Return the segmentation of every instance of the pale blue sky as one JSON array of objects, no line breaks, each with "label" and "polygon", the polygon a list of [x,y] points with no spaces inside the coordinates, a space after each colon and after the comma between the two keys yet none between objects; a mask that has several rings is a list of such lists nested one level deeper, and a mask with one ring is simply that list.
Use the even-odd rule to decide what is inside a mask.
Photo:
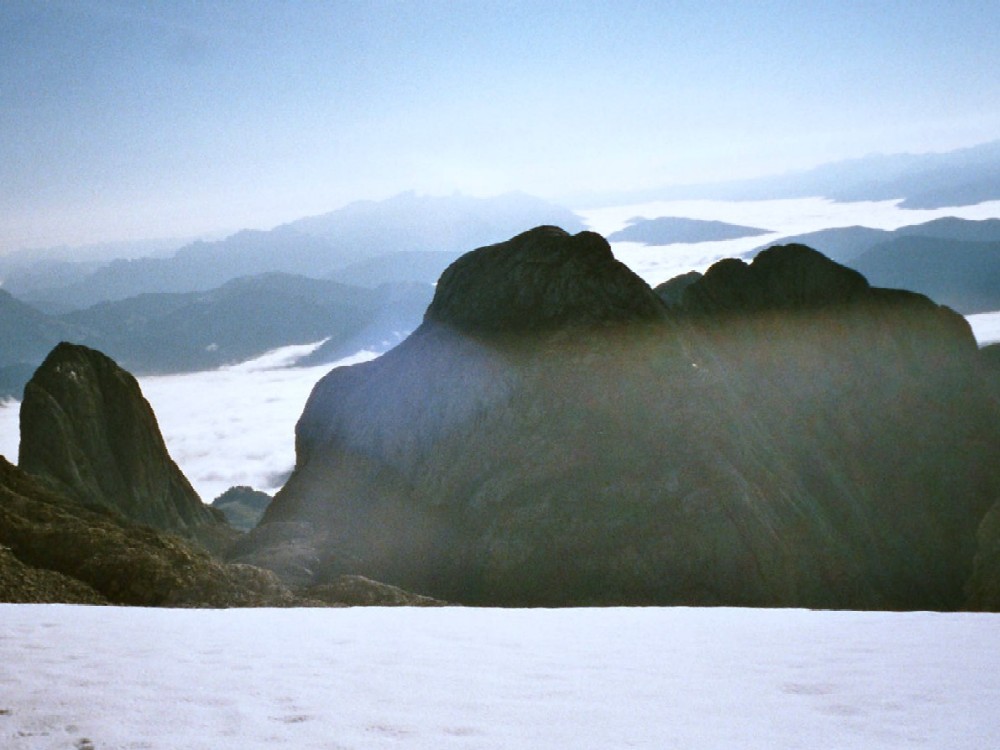
[{"label": "pale blue sky", "polygon": [[273,224],[337,207],[357,198],[383,198],[403,190],[486,195],[516,189],[556,199],[579,191],[637,188],[767,174],[875,152],[946,150],[1000,138],[999,2],[991,1],[829,2],[418,2],[219,2],[111,0],[4,0],[0,5],[0,252],[17,247],[177,235]]}]

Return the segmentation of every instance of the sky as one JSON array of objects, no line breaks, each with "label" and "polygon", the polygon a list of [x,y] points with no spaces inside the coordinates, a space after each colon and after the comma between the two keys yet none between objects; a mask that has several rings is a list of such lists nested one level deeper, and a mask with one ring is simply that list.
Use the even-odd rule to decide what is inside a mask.
[{"label": "sky", "polygon": [[4,0],[0,5],[0,253],[18,248],[179,236],[270,226],[363,199],[381,199],[402,191],[491,195],[515,189],[558,200],[584,192],[654,187],[778,173],[872,153],[945,151],[1000,138],[1000,78],[996,74],[1000,4],[987,0],[678,2],[563,2],[388,0],[308,2],[152,0]]}]

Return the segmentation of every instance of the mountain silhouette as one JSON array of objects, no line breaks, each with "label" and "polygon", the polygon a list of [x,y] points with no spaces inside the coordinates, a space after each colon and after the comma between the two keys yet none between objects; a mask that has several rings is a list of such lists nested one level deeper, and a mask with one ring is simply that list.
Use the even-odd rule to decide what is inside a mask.
[{"label": "mountain silhouette", "polygon": [[344,574],[361,574],[450,601],[489,605],[684,604],[861,608],[947,609],[962,606],[976,551],[978,523],[1000,493],[997,406],[983,376],[979,352],[965,319],[917,294],[871,287],[864,277],[801,245],[771,248],[751,262],[725,261],[685,283],[671,306],[614,259],[602,237],[542,227],[463,256],[444,272],[420,329],[374,362],[335,370],[317,384],[296,427],[296,469],[257,527],[234,547],[232,559],[269,567],[289,583],[311,586]]}]

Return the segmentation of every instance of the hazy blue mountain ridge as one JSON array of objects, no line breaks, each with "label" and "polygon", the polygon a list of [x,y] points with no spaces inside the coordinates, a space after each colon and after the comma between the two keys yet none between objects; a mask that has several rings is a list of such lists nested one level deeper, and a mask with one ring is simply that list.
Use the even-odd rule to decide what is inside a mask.
[{"label": "hazy blue mountain ridge", "polygon": [[[219,241],[190,243],[169,257],[118,259],[67,286],[27,290],[22,298],[48,312],[66,312],[102,302],[124,299],[145,293],[207,291],[235,278],[274,271],[318,278],[333,278],[336,271],[353,263],[402,251],[454,252],[499,240],[528,226],[558,221],[582,229],[580,218],[565,208],[520,193],[490,198],[475,198],[466,196],[424,197],[408,193],[383,201],[361,201],[327,214],[303,219],[266,231],[244,230]],[[370,286],[399,277],[386,263],[383,279],[374,271],[368,270]]]},{"label": "hazy blue mountain ridge", "polygon": [[872,155],[823,165],[810,169],[778,175],[734,181],[673,186],[636,191],[582,195],[575,200],[577,205],[596,206],[666,200],[707,199],[714,200],[765,200],[783,198],[822,197],[845,202],[856,201],[901,200],[901,207],[914,209],[969,205],[1000,198],[1000,140],[944,153]]},{"label": "hazy blue mountain ridge", "polygon": [[676,243],[693,243],[728,240],[767,234],[772,230],[738,225],[719,221],[709,221],[678,217],[659,217],[651,219],[640,217],[632,217],[625,228],[609,235],[607,239],[611,242],[620,241],[638,242],[648,245],[664,245]]},{"label": "hazy blue mountain ridge", "polygon": [[56,343],[66,340],[100,349],[124,367],[140,375],[205,370],[250,359],[276,347],[328,340],[302,363],[316,364],[335,360],[365,349],[384,351],[418,326],[433,292],[432,285],[415,283],[388,284],[372,289],[281,273],[271,273],[232,280],[220,287],[204,292],[142,294],[128,299],[103,303],[60,316],[46,315],[0,290],[0,395],[19,398],[24,384]]},{"label": "hazy blue mountain ridge", "polygon": [[[358,350],[344,351],[362,340],[374,346],[394,329],[376,330],[378,316],[386,317],[394,306],[389,289],[372,290],[282,273],[271,273],[232,280],[212,291],[181,294],[149,294],[117,302],[105,302],[61,318],[98,332],[105,352],[129,369],[142,373],[203,370],[250,359],[276,347],[330,339],[330,350],[343,356]],[[420,318],[396,321],[396,326],[416,327]]]},{"label": "hazy blue mountain ridge", "polygon": [[1000,309],[1000,242],[967,242],[915,236],[903,236],[878,245],[851,261],[850,266],[860,271],[875,284],[886,287],[913,290],[926,295],[937,302],[964,314],[987,312]]}]

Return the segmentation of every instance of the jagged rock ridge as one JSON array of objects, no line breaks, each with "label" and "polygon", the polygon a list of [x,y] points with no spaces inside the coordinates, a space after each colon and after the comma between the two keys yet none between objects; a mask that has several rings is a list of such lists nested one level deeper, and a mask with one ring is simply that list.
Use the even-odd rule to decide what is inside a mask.
[{"label": "jagged rock ridge", "polygon": [[236,547],[236,559],[269,565],[289,581],[317,584],[344,574],[365,575],[450,600],[486,604],[683,603],[866,608],[950,608],[961,606],[976,547],[976,527],[1000,491],[996,410],[983,381],[976,344],[964,319],[918,295],[871,288],[861,276],[802,246],[773,248],[749,264],[728,261],[685,283],[669,306],[618,266],[595,235],[569,236],[553,228],[541,228],[466,256],[443,275],[422,327],[402,345],[372,363],[333,371],[316,386],[297,428],[297,469],[258,527]]},{"label": "jagged rock ridge", "polygon": [[522,334],[560,327],[663,319],[663,305],[640,278],[614,258],[606,240],[594,232],[583,232],[572,236],[557,227],[543,226],[521,234],[506,242],[484,247],[464,255],[449,266],[442,275],[425,317],[425,321],[447,324],[468,334]]}]

